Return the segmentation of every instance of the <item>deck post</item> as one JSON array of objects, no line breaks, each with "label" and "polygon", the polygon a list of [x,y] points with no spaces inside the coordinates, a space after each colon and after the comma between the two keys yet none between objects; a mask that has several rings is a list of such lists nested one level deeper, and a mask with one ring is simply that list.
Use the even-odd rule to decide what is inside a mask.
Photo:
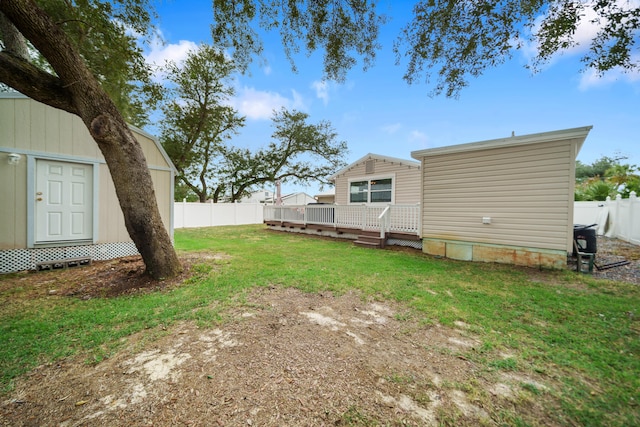
[{"label": "deck post", "polygon": [[386,230],[387,230],[389,222],[389,214],[391,210],[391,205],[387,205],[387,206],[379,216],[378,218],[380,230],[380,237],[383,241],[385,238]]},{"label": "deck post", "polygon": [[361,228],[362,230],[366,230],[367,218],[367,213],[368,207],[365,205],[363,205],[362,208],[362,223]]}]

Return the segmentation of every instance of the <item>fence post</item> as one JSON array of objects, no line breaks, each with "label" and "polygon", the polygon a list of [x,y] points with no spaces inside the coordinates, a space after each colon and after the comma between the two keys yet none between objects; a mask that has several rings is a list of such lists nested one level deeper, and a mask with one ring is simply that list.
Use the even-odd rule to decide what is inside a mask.
[{"label": "fence post", "polygon": [[623,228],[622,228],[620,224],[619,225],[621,214],[621,202],[622,198],[620,194],[617,194],[615,198],[615,202],[614,204],[616,212],[615,211],[614,222],[613,238],[619,238],[619,234]]},{"label": "fence post", "polygon": [[238,205],[237,200],[235,204],[234,202],[234,225],[237,225],[238,223],[238,215],[237,213],[238,209]]},{"label": "fence post", "polygon": [[637,216],[635,214],[636,206],[638,202],[637,195],[635,191],[631,191],[629,197],[628,201],[629,205],[628,226],[628,239],[627,241],[634,244],[639,243],[635,239],[636,234],[635,233],[635,228],[637,220],[636,221]]},{"label": "fence post", "polygon": [[186,202],[187,198],[183,198],[182,209],[182,228],[185,228],[186,226]]}]

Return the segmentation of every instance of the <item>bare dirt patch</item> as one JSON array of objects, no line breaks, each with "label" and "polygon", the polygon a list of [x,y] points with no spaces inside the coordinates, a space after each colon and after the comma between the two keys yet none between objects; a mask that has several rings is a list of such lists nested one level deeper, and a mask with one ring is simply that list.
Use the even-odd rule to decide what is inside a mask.
[{"label": "bare dirt patch", "polygon": [[245,302],[228,312],[228,321],[218,328],[200,328],[192,323],[182,323],[159,334],[160,338],[150,343],[142,338],[147,331],[130,337],[126,348],[111,358],[96,365],[86,365],[80,360],[65,360],[53,365],[42,365],[17,381],[15,389],[0,405],[2,425],[20,426],[43,425],[78,426],[85,425],[298,426],[359,425],[407,425],[416,426],[497,424],[497,415],[518,406],[518,416],[546,425],[553,424],[541,402],[523,398],[525,383],[537,384],[539,390],[554,388],[547,379],[520,372],[506,376],[475,365],[466,355],[480,343],[464,323],[450,328],[439,325],[425,325],[404,317],[407,308],[395,303],[367,300],[355,293],[336,296],[330,293],[307,294],[296,289],[260,288],[246,296]]},{"label": "bare dirt patch", "polygon": [[40,297],[44,295],[56,296],[55,295],[76,297],[84,300],[94,298],[107,298],[165,290],[180,285],[192,274],[191,269],[193,262],[206,262],[212,259],[219,259],[226,256],[216,254],[192,252],[179,257],[183,266],[183,272],[178,276],[169,280],[156,281],[144,274],[145,266],[140,256],[123,257],[107,261],[94,261],[91,265],[51,271],[27,271],[15,274],[13,278],[0,281],[0,293],[18,287],[23,288],[27,291],[21,294],[21,298]]}]

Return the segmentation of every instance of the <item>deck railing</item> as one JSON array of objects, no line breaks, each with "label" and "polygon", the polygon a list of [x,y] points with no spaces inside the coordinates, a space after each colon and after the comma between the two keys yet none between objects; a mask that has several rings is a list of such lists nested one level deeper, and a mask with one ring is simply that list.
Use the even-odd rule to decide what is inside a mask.
[{"label": "deck railing", "polygon": [[269,205],[264,207],[264,221],[278,221],[304,225],[313,224],[370,231],[399,232],[420,235],[420,205],[388,205],[378,206],[356,205],[317,205],[295,206],[277,206]]}]

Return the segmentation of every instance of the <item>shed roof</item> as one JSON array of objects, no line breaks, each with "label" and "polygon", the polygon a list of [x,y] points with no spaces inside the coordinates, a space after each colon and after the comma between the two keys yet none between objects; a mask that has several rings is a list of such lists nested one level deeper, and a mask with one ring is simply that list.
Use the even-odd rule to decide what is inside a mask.
[{"label": "shed roof", "polygon": [[580,150],[592,126],[580,127],[518,136],[461,144],[420,150],[411,152],[411,156],[415,159],[438,155],[482,150],[505,147],[518,146],[545,142],[562,141],[570,139],[576,139],[578,143],[578,149],[576,153]]},{"label": "shed roof", "polygon": [[420,168],[421,164],[413,160],[402,159],[389,156],[380,155],[371,153],[366,154],[366,155],[352,163],[346,166],[327,178],[331,181],[335,179],[338,176],[348,171],[354,167],[368,160],[376,160],[384,162],[396,163],[400,165],[405,165],[411,167]]}]

